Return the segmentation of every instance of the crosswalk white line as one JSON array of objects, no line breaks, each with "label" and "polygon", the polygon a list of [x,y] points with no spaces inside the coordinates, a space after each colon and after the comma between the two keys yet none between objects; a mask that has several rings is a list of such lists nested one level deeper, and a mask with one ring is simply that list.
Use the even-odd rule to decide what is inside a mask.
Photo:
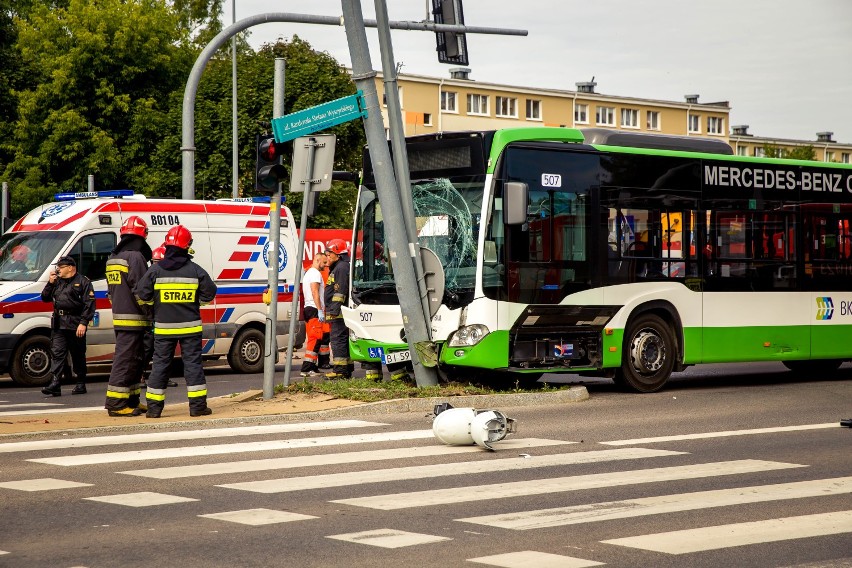
[{"label": "crosswalk white line", "polygon": [[[309,467],[388,460],[410,459],[423,457],[472,453],[481,453],[482,449],[477,446],[458,446],[436,445],[404,448],[324,454],[226,462],[199,465],[177,466],[123,471],[119,473],[159,479],[169,479],[260,471]],[[537,447],[572,444],[576,442],[530,438],[518,438],[504,441],[496,445],[496,452],[508,452]]]},{"label": "crosswalk white line", "polygon": [[588,568],[605,565],[604,563],[578,558],[535,551],[521,551],[467,559],[468,562],[483,564],[494,567],[507,568]]},{"label": "crosswalk white line", "polygon": [[80,455],[29,459],[27,461],[65,466],[74,466],[176,458],[180,458],[250,452],[290,449],[296,448],[359,444],[421,439],[434,437],[432,430],[392,432],[283,440],[200,446],[188,446],[182,447]]},{"label": "crosswalk white line", "polygon": [[528,530],[676,512],[782,500],[789,500],[852,493],[852,477],[842,477],[798,482],[686,493],[608,502],[601,502],[582,505],[525,511],[456,519],[456,521],[514,530]]},{"label": "crosswalk white line", "polygon": [[71,413],[95,411],[104,411],[103,407],[87,407],[77,408],[67,407],[69,408],[49,409],[26,410],[6,411],[0,412],[0,416],[17,416],[50,414]]},{"label": "crosswalk white line", "polygon": [[484,460],[393,468],[309,476],[223,484],[218,486],[267,494],[303,490],[347,486],[405,480],[423,479],[456,475],[513,471],[545,467],[621,460],[640,459],[678,455],[683,453],[637,448],[632,448],[628,451],[618,450],[606,450],[546,455],[527,458],[521,457],[514,457],[495,460]]},{"label": "crosswalk white line", "polygon": [[339,421],[311,422],[224,428],[201,429],[182,431],[158,432],[104,436],[27,441],[21,442],[0,443],[0,453],[21,452],[112,445],[131,445],[142,443],[169,441],[210,439],[219,438],[313,431],[321,431],[337,429],[388,426],[384,423],[355,420],[337,420]]},{"label": "crosswalk white line", "polygon": [[795,426],[787,426],[755,429],[709,432],[689,434],[619,440],[600,442],[601,444],[618,446],[623,445],[634,445],[687,440],[703,439],[749,435],[785,432],[802,431],[832,428],[837,428],[837,422],[830,423],[814,424]]},{"label": "crosswalk white line", "polygon": [[788,517],[752,522],[747,522],[660,533],[601,541],[603,543],[666,553],[675,555],[755,544],[848,533],[852,532],[852,510],[827,513]]},{"label": "crosswalk white line", "polygon": [[39,403],[27,403],[5,404],[0,404],[0,410],[15,408],[28,407],[26,408],[36,407],[61,406],[61,403],[48,403],[43,402]]},{"label": "crosswalk white line", "polygon": [[495,484],[460,487],[335,500],[331,502],[382,510],[390,510],[488,500],[618,486],[749,473],[803,467],[805,465],[755,460],[735,460],[691,465],[551,478]]}]

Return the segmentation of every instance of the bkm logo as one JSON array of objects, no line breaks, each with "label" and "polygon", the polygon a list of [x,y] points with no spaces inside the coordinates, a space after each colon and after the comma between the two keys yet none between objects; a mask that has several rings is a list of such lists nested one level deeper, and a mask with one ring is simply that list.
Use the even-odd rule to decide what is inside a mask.
[{"label": "bkm logo", "polygon": [[[832,318],[834,311],[833,301],[831,297],[816,297],[817,309],[816,320],[829,320]],[[849,302],[841,302],[841,315],[846,315],[852,312],[852,307]]]}]

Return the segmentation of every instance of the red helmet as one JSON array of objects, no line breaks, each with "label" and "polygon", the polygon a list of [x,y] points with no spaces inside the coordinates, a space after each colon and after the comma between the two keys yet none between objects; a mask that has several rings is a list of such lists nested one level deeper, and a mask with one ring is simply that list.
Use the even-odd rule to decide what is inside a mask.
[{"label": "red helmet", "polygon": [[152,261],[159,261],[163,259],[165,254],[165,243],[152,251]]},{"label": "red helmet", "polygon": [[326,248],[326,252],[332,252],[338,255],[348,253],[348,247],[345,241],[341,239],[333,239],[327,242]]},{"label": "red helmet", "polygon": [[187,228],[182,225],[176,225],[169,230],[165,239],[164,246],[169,245],[176,246],[180,248],[187,249],[190,247],[193,241],[191,232]]},{"label": "red helmet", "polygon": [[24,245],[17,245],[11,252],[11,257],[13,261],[20,262],[26,261],[30,252],[31,252],[29,248]]},{"label": "red helmet", "polygon": [[140,216],[130,216],[121,224],[120,235],[131,234],[146,238],[148,234],[148,228],[146,223]]}]

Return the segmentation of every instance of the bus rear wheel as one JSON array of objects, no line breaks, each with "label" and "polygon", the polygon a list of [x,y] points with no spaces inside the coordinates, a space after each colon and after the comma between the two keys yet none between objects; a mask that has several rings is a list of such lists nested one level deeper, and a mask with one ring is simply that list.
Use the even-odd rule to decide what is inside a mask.
[{"label": "bus rear wheel", "polygon": [[676,352],[676,346],[671,328],[662,318],[653,314],[641,315],[629,325],[625,336],[622,365],[615,382],[637,392],[646,393],[656,392],[662,388],[669,378],[674,367]]}]

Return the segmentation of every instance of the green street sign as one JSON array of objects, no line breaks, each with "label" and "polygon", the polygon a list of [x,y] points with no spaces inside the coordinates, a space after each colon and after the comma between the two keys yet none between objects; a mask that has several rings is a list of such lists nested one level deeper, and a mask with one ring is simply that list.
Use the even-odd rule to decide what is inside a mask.
[{"label": "green street sign", "polygon": [[345,97],[280,117],[271,119],[272,129],[276,143],[281,143],[326,129],[339,124],[367,116],[367,112],[362,93],[360,89],[356,94]]}]

